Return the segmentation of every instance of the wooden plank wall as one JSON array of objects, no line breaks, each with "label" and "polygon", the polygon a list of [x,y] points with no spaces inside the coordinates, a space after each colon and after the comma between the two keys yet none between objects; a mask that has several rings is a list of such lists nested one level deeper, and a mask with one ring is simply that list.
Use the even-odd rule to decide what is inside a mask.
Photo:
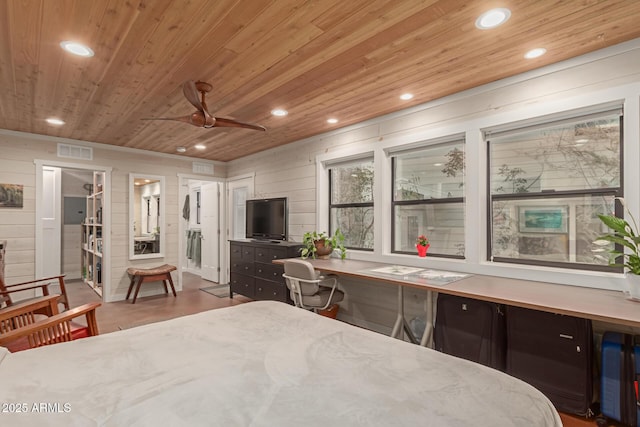
[{"label": "wooden plank wall", "polygon": [[[328,153],[355,150],[364,145],[393,138],[400,140],[405,137],[409,140],[416,135],[426,132],[433,128],[449,126],[458,122],[476,120],[478,133],[482,127],[482,117],[524,108],[543,102],[558,100],[629,83],[640,82],[640,52],[628,51],[569,67],[555,67],[484,86],[427,104],[419,109],[410,109],[401,114],[393,114],[355,126],[325,134],[252,155],[229,163],[228,176],[235,176],[255,172],[255,197],[274,197],[285,196],[289,198],[290,240],[300,241],[305,231],[316,229],[316,157]],[[365,284],[343,279],[348,298],[339,317],[356,324],[368,325],[381,332],[388,332],[393,324],[396,299],[395,289],[390,286]],[[407,308],[409,320],[424,308],[421,303]],[[421,295],[406,295],[406,301],[422,301]],[[639,183],[624,183],[629,189]],[[380,193],[373,196],[380,201]]]},{"label": "wooden plank wall", "polygon": [[[192,174],[192,162],[201,160],[164,155],[159,156],[149,152],[113,150],[94,145],[92,161],[57,158],[57,141],[28,134],[0,133],[0,183],[24,184],[24,207],[20,209],[0,209],[0,236],[7,241],[7,252],[6,279],[9,284],[33,279],[35,274],[35,159],[92,166],[93,165],[112,167],[111,198],[111,290],[110,299],[123,299],[126,294],[129,282],[126,272],[128,266],[149,267],[166,263],[178,265],[178,205],[182,206],[178,198],[178,174]],[[166,258],[130,261],[128,241],[129,225],[128,192],[129,176],[131,172],[165,176],[166,244]],[[225,164],[215,164],[214,171],[215,177],[223,177],[227,174]],[[64,140],[71,145],[74,141]],[[149,287],[147,292],[156,290]],[[157,290],[162,289],[159,283]]]}]

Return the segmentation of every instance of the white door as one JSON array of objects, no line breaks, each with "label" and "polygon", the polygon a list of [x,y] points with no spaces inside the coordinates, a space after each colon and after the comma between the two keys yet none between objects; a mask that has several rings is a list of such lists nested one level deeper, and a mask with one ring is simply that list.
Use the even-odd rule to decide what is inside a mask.
[{"label": "white door", "polygon": [[204,183],[201,187],[201,231],[202,235],[201,246],[201,277],[206,280],[218,282],[220,278],[219,271],[219,247],[220,217],[218,209],[219,205],[219,183],[216,182],[212,183]]},{"label": "white door", "polygon": [[48,277],[61,274],[61,197],[61,169],[56,167],[44,167],[42,175],[41,222],[42,243],[37,249],[41,263],[35,263],[41,265],[42,271],[37,271],[37,277]]}]

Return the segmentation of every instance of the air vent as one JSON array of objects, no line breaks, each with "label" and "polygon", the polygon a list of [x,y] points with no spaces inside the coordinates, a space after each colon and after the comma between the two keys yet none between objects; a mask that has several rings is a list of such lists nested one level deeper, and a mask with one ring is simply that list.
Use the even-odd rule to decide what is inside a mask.
[{"label": "air vent", "polygon": [[59,143],[57,146],[57,153],[58,157],[71,158],[85,160],[93,160],[93,152],[92,148],[80,146]]},{"label": "air vent", "polygon": [[193,162],[192,166],[193,170],[193,173],[213,175],[214,171],[214,165],[209,163]]}]

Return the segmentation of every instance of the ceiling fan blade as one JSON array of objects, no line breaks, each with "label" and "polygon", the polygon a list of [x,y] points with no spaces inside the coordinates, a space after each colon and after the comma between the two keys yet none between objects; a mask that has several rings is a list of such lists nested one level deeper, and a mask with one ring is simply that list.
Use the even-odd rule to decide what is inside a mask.
[{"label": "ceiling fan blade", "polygon": [[265,127],[260,125],[240,122],[232,119],[223,118],[215,117],[215,127],[236,127],[245,128],[262,131],[266,131]]},{"label": "ceiling fan blade", "polygon": [[199,93],[193,80],[187,80],[183,85],[183,94],[191,104],[199,110],[204,112],[208,115],[209,114],[205,107],[201,102]]},{"label": "ceiling fan blade", "polygon": [[175,117],[161,117],[143,118],[140,120],[158,120],[173,121],[177,121],[186,123],[191,124],[197,126],[203,126],[200,124],[194,123],[192,119],[192,115],[187,115],[189,116]]}]

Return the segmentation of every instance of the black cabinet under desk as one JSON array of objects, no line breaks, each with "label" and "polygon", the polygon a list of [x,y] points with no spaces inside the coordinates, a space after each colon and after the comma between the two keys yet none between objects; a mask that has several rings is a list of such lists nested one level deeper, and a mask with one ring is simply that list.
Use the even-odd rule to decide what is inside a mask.
[{"label": "black cabinet under desk", "polygon": [[299,243],[282,241],[277,243],[270,241],[242,240],[231,240],[230,245],[230,294],[239,293],[255,300],[273,300],[292,303],[283,276],[284,266],[272,264],[272,260],[299,257],[299,249],[303,246]]}]

